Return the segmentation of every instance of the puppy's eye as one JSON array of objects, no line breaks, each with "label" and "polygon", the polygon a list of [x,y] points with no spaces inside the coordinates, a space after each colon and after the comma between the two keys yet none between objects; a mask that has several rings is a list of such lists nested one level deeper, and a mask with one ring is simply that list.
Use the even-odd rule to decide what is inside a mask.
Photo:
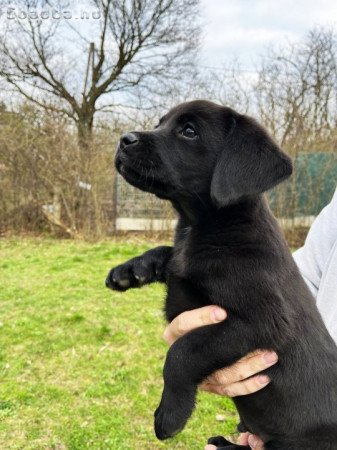
[{"label": "puppy's eye", "polygon": [[196,137],[197,135],[196,131],[195,130],[192,125],[188,124],[187,123],[181,131],[181,133],[184,137],[192,139]]}]

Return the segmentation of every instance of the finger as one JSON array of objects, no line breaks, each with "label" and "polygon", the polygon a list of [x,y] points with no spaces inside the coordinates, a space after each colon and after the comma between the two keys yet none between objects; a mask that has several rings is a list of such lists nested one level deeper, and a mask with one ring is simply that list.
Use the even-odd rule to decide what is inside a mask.
[{"label": "finger", "polygon": [[245,433],[241,433],[238,439],[238,444],[241,445],[247,446],[248,444],[248,438],[250,434],[251,433],[247,432]]},{"label": "finger", "polygon": [[224,386],[210,383],[203,383],[198,386],[198,387],[200,390],[218,395],[224,395],[223,392],[223,387]]},{"label": "finger", "polygon": [[254,375],[255,375],[273,365],[277,362],[278,358],[277,354],[272,351],[263,351],[259,350],[249,354],[235,363],[230,367],[217,371],[206,380],[207,383],[218,385],[227,386],[234,383],[242,381]]},{"label": "finger", "polygon": [[215,450],[217,449],[216,446],[208,444],[208,446],[207,444],[204,448],[204,450]]},{"label": "finger", "polygon": [[185,311],[175,318],[167,327],[164,332],[163,339],[170,345],[176,341],[180,337],[192,330],[201,326],[208,325],[220,322],[226,319],[227,315],[226,310],[214,305],[212,305],[189,311]]},{"label": "finger", "polygon": [[251,394],[257,392],[262,389],[270,383],[270,378],[266,375],[261,374],[251,378],[222,387],[223,388],[218,390],[223,393],[221,394],[229,397],[233,397],[246,395]]},{"label": "finger", "polygon": [[264,444],[262,440],[257,436],[253,435],[249,435],[248,440],[248,444],[252,449],[257,450],[263,450],[264,448]]},{"label": "finger", "polygon": [[242,395],[246,395],[257,392],[269,384],[270,380],[267,375],[258,375],[249,379],[227,385],[221,385],[209,383],[204,383],[198,386],[200,390],[201,390],[219,395],[233,397]]}]

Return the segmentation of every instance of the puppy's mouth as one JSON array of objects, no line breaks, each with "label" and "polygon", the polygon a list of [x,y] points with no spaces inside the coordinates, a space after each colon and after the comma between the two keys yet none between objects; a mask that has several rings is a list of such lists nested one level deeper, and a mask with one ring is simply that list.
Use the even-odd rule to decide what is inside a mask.
[{"label": "puppy's mouth", "polygon": [[123,156],[119,150],[118,150],[115,161],[115,165],[117,170],[124,179],[130,184],[144,191],[148,192],[153,193],[161,197],[166,198],[167,184],[159,180],[155,172],[155,168],[138,163],[137,166],[131,162],[127,161],[127,159]]}]

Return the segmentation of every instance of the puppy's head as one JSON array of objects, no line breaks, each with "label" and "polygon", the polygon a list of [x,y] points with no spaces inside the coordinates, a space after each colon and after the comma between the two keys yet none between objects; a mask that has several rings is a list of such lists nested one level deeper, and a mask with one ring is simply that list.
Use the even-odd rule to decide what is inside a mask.
[{"label": "puppy's head", "polygon": [[209,196],[214,204],[220,207],[235,203],[246,197],[259,194],[271,188],[289,176],[292,171],[291,160],[281,150],[262,126],[249,117],[239,114],[231,109],[205,101],[194,101],[178,105],[161,118],[153,131],[127,133],[122,136],[116,153],[116,167],[120,174],[131,184],[141,189],[155,194],[160,197],[177,201],[182,197],[189,197],[193,198]]}]

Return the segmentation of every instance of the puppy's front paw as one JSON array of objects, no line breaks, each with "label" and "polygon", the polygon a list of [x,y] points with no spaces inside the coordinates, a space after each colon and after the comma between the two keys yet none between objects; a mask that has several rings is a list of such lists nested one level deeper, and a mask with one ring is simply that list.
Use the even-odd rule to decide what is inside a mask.
[{"label": "puppy's front paw", "polygon": [[120,291],[124,291],[130,288],[135,287],[139,287],[143,285],[152,281],[154,277],[153,270],[152,266],[148,266],[144,260],[140,256],[131,260],[112,269],[109,273],[106,279],[106,286],[111,289]]}]

